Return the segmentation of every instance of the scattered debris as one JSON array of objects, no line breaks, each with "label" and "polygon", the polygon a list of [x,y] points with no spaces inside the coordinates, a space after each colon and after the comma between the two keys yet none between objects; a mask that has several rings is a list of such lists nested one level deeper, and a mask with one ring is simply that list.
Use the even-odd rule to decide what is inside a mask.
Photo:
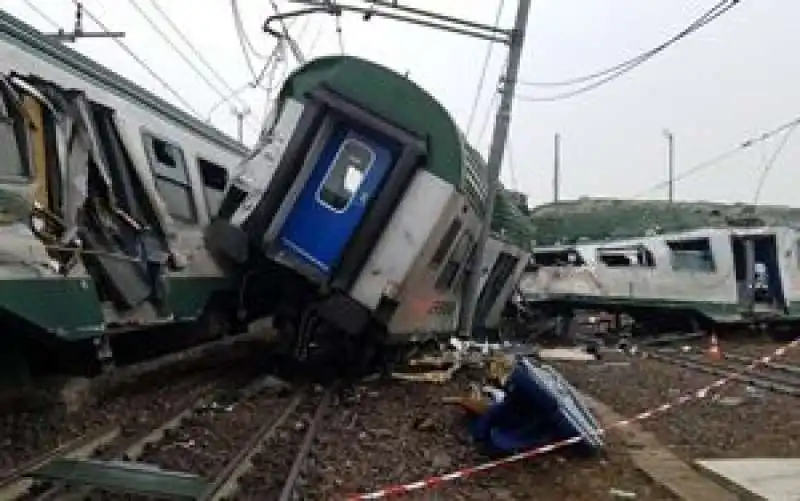
[{"label": "scattered debris", "polygon": [[609,494],[616,499],[636,499],[638,495],[634,492],[621,490],[616,488],[609,489]]},{"label": "scattered debris", "polygon": [[579,361],[587,361],[596,360],[597,356],[589,353],[582,349],[578,348],[550,348],[538,350],[537,357],[543,360],[556,360]]}]

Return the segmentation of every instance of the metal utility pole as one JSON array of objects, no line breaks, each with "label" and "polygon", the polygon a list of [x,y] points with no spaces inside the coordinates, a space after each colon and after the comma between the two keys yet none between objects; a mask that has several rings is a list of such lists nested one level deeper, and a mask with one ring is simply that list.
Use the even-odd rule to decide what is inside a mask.
[{"label": "metal utility pole", "polygon": [[108,32],[104,31],[98,32],[89,32],[83,31],[82,24],[83,7],[81,3],[77,3],[76,8],[75,23],[73,32],[65,32],[62,28],[56,33],[46,34],[50,37],[63,42],[75,42],[79,38],[121,38],[125,36],[125,32]]},{"label": "metal utility pole", "polygon": [[486,244],[489,238],[498,188],[501,163],[504,155],[511,118],[512,106],[524,41],[531,0],[519,0],[514,26],[510,39],[508,61],[505,75],[503,79],[499,107],[497,112],[488,161],[489,186],[484,218],[472,264],[473,270],[469,277],[464,301],[466,312],[461,325],[461,334],[466,337],[471,337],[473,333],[475,312],[479,296],[480,279],[484,271],[482,267]]},{"label": "metal utility pole", "polygon": [[233,108],[231,111],[237,119],[237,135],[239,142],[243,142],[243,129],[244,117],[250,114],[252,110],[248,107],[241,109],[237,108]]},{"label": "metal utility pole", "polygon": [[674,197],[674,139],[673,135],[670,131],[665,129],[664,134],[668,142],[668,197],[669,203],[673,203]]},{"label": "metal utility pole", "polygon": [[554,203],[559,203],[560,175],[560,134],[556,133],[554,139],[554,165],[553,188],[553,199]]},{"label": "metal utility pole", "polygon": [[[530,8],[531,0],[519,0],[514,26],[512,31],[399,4],[397,0],[365,0],[369,7],[352,6],[328,0],[292,0],[292,2],[311,6],[291,13],[277,14],[269,17],[264,24],[264,30],[280,39],[286,34],[269,26],[273,22],[281,22],[287,18],[322,12],[339,16],[345,11],[360,13],[366,22],[374,16],[410,23],[509,45],[508,61],[500,92],[501,98],[495,121],[488,161],[488,183],[484,219],[473,256],[472,271],[469,275],[460,322],[460,333],[468,337],[472,335],[479,286],[482,273],[481,265],[489,236],[499,182],[500,167],[504,154],[511,119],[512,105]],[[401,14],[390,12],[383,9],[397,11]]]}]

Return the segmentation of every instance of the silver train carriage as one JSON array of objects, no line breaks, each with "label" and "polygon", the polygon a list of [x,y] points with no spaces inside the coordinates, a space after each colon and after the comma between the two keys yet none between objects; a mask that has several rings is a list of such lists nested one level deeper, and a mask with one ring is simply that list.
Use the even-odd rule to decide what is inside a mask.
[{"label": "silver train carriage", "polygon": [[236,309],[230,304],[234,285],[204,250],[202,230],[218,207],[228,180],[228,170],[244,161],[249,151],[241,144],[65,46],[50,39],[4,12],[0,12],[0,239],[0,315],[3,328],[0,337],[0,355],[6,367],[26,361],[25,370],[82,371],[87,368],[86,357],[107,359],[111,354],[108,333],[151,326],[223,317]]},{"label": "silver train carriage", "polygon": [[746,324],[755,325],[768,324],[788,326],[800,319],[800,234],[794,229],[786,227],[722,227],[702,229],[621,240],[535,248],[533,252],[533,268],[522,276],[520,287],[528,306],[555,315],[564,315],[576,310],[600,310],[627,313],[647,332],[693,330]]}]

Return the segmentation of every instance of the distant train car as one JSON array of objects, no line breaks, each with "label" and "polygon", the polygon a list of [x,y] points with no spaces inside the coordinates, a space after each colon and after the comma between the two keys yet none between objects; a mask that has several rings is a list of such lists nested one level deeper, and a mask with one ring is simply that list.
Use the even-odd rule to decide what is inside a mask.
[{"label": "distant train car", "polygon": [[207,229],[207,247],[227,266],[243,274],[247,318],[274,315],[275,324],[289,334],[300,356],[309,346],[327,343],[339,353],[370,353],[368,348],[455,332],[458,326],[466,272],[482,222],[487,193],[487,164],[467,142],[443,106],[409,79],[377,64],[353,57],[322,57],[302,66],[287,79],[278,99],[272,125],[265,130],[263,145],[234,177],[222,203],[218,219]]},{"label": "distant train car", "polygon": [[523,275],[519,286],[529,306],[562,314],[578,309],[615,311],[629,313],[638,324],[648,330],[694,328],[697,324],[712,325],[759,323],[788,323],[800,320],[800,236],[795,229],[783,227],[730,227],[703,229],[622,240],[533,249],[533,269]]},{"label": "distant train car", "polygon": [[0,252],[4,258],[0,262],[0,357],[17,364],[21,359],[57,372],[65,365],[82,370],[91,366],[83,355],[110,357],[107,334],[123,330],[195,320],[212,311],[232,311],[230,293],[220,294],[234,286],[203,248],[202,230],[218,207],[230,170],[244,159],[249,151],[241,144],[7,14],[0,11],[0,212]]}]

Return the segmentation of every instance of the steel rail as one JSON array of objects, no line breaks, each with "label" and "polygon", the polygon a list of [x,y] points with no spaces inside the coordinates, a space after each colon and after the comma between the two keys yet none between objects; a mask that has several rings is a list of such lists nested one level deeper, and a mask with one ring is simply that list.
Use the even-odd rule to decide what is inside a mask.
[{"label": "steel rail", "polygon": [[[793,382],[777,378],[767,375],[750,375],[741,373],[737,375],[735,366],[731,365],[720,365],[716,363],[674,355],[669,355],[657,352],[650,352],[649,357],[665,362],[681,366],[689,369],[714,375],[730,377],[731,379],[751,384],[753,386],[777,393],[781,393],[793,396],[800,396],[800,381]],[[741,365],[737,369],[742,370]]]},{"label": "steel rail", "polygon": [[326,392],[323,396],[306,433],[287,477],[278,501],[290,501],[294,499],[295,491],[300,474],[310,452],[321,421],[330,404],[333,392],[338,385],[334,384]]}]

